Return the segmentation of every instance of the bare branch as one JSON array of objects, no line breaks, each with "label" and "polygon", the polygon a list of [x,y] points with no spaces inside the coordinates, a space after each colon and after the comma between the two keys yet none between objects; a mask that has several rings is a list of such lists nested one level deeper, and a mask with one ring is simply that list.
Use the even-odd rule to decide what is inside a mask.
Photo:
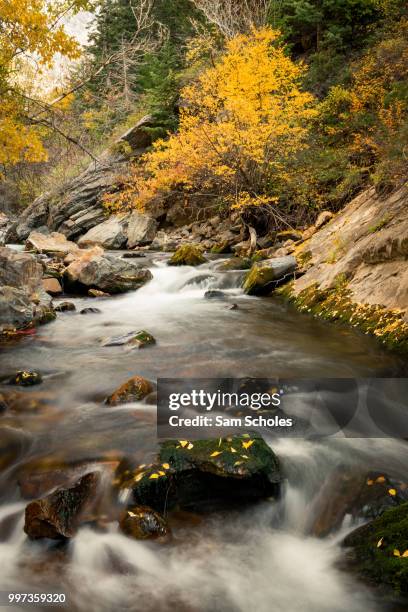
[{"label": "bare branch", "polygon": [[208,21],[217,27],[226,38],[231,38],[240,33],[245,33],[249,31],[254,27],[259,28],[266,25],[272,4],[274,0],[192,0],[196,7],[204,14]]}]

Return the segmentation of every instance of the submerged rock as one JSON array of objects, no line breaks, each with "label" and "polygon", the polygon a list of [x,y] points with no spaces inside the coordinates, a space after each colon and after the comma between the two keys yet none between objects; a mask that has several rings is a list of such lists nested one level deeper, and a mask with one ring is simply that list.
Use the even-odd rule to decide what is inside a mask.
[{"label": "submerged rock", "polygon": [[9,384],[20,386],[32,386],[37,385],[42,383],[42,376],[38,372],[30,371],[19,371],[8,380]]},{"label": "submerged rock", "polygon": [[124,534],[136,539],[156,539],[168,535],[169,529],[166,520],[159,513],[148,507],[144,506],[130,506],[123,514],[120,520],[119,525],[121,530]]},{"label": "submerged rock", "polygon": [[149,467],[140,469],[130,476],[131,485],[133,492],[133,499],[136,504],[146,505],[160,512],[165,508],[197,509],[203,511],[210,511],[249,503],[260,499],[279,496],[282,477],[278,460],[273,452],[259,435],[243,435],[220,439],[168,441],[162,444],[156,463]]},{"label": "submerged rock", "polygon": [[131,402],[141,401],[154,391],[154,388],[151,382],[139,376],[134,376],[113,392],[106,400],[106,404],[113,406]]},{"label": "submerged rock", "polygon": [[69,286],[78,287],[87,290],[90,288],[96,289],[114,294],[138,289],[153,278],[149,270],[133,262],[122,259],[113,255],[104,253],[100,247],[94,247],[70,264],[65,271],[65,278]]},{"label": "submerged rock", "polygon": [[60,488],[46,497],[32,502],[26,506],[24,531],[32,539],[48,538],[55,539],[64,539],[73,537],[82,523],[90,519],[90,512],[95,502],[99,481],[99,474],[95,472],[84,475],[72,488]]},{"label": "submerged rock", "polygon": [[396,508],[388,510],[381,516],[373,521],[358,528],[347,536],[344,541],[344,546],[352,549],[353,569],[359,573],[362,578],[377,586],[380,585],[388,587],[399,595],[408,596],[408,502]]},{"label": "submerged rock", "polygon": [[227,298],[228,297],[226,293],[222,291],[218,290],[209,290],[205,292],[204,297],[206,299],[214,299],[223,300]]},{"label": "submerged rock", "polygon": [[106,339],[102,342],[102,346],[108,347],[115,346],[128,346],[136,348],[142,348],[146,346],[155,344],[156,342],[155,338],[148,332],[143,330],[136,332],[130,332],[126,334],[119,336],[111,337]]},{"label": "submerged rock", "polygon": [[253,265],[246,278],[243,285],[244,292],[250,295],[261,295],[269,293],[276,287],[292,278],[297,266],[296,259],[292,256],[277,258],[261,261]]},{"label": "submerged rock", "polygon": [[88,307],[83,309],[82,309],[79,314],[83,315],[92,314],[100,314],[102,311],[100,309],[92,307]]},{"label": "submerged rock", "polygon": [[202,251],[197,245],[191,244],[185,244],[180,246],[169,260],[168,265],[174,266],[185,265],[192,266],[196,266],[207,262],[206,258],[203,256]]},{"label": "submerged rock", "polygon": [[58,304],[54,307],[55,311],[60,312],[76,311],[76,307],[74,303],[65,301]]}]

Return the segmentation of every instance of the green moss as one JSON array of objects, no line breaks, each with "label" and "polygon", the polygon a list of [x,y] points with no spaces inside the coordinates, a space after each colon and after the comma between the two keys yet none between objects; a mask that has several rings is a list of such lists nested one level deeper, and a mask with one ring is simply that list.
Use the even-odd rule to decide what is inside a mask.
[{"label": "green moss", "polygon": [[183,265],[196,266],[204,263],[207,261],[203,255],[201,248],[196,245],[192,244],[186,244],[179,247],[175,252],[169,261],[167,265],[176,266]]},{"label": "green moss", "polygon": [[351,533],[345,540],[345,545],[354,548],[358,571],[365,577],[378,584],[385,584],[391,587],[396,593],[408,595],[408,556],[403,556],[408,549],[408,502],[398,507],[387,511],[379,518]]},{"label": "green moss", "polygon": [[251,268],[252,263],[250,258],[246,258],[232,257],[226,261],[221,265],[219,269],[223,271],[234,270],[245,270]]},{"label": "green moss", "polygon": [[226,242],[219,243],[213,246],[211,250],[211,253],[217,254],[221,254],[230,252],[230,244],[228,241],[224,241]]},{"label": "green moss", "polygon": [[339,275],[335,280],[334,287],[326,290],[321,290],[315,284],[305,289],[296,296],[293,292],[293,283],[278,289],[277,293],[294,304],[301,312],[305,312],[332,322],[339,322],[349,324],[367,334],[373,335],[384,345],[389,349],[404,353],[408,352],[408,325],[403,319],[403,313],[398,310],[390,310],[378,305],[361,304],[353,302],[347,283],[346,275]]},{"label": "green moss", "polygon": [[379,231],[388,225],[388,224],[392,219],[391,215],[386,215],[376,223],[370,227],[369,227],[368,231],[371,233],[375,233]]}]

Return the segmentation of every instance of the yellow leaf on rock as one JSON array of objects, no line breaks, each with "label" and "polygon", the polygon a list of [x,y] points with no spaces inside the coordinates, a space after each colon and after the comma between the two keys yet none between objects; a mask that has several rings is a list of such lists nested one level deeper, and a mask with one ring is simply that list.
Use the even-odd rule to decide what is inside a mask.
[{"label": "yellow leaf on rock", "polygon": [[135,478],[135,482],[139,482],[143,477],[144,476],[144,472],[142,472],[138,474]]},{"label": "yellow leaf on rock", "polygon": [[237,466],[242,465],[243,462],[241,461],[236,461],[234,464],[234,466]]},{"label": "yellow leaf on rock", "polygon": [[165,476],[165,472],[164,471],[160,471],[158,472],[160,476]]},{"label": "yellow leaf on rock", "polygon": [[381,547],[383,541],[383,537],[381,537],[379,541],[377,543],[377,548]]},{"label": "yellow leaf on rock", "polygon": [[393,554],[394,556],[399,557],[401,556],[400,551],[398,549],[394,549]]},{"label": "yellow leaf on rock", "polygon": [[368,479],[366,483],[368,486],[374,485],[373,484],[374,481],[372,479]]},{"label": "yellow leaf on rock", "polygon": [[149,479],[158,479],[159,477],[160,476],[156,473],[154,473],[150,475]]},{"label": "yellow leaf on rock", "polygon": [[183,440],[179,441],[179,443],[180,444],[182,448],[184,448],[190,443],[186,440]]},{"label": "yellow leaf on rock", "polygon": [[405,550],[403,554],[402,553],[402,557],[406,557],[404,558],[408,557],[408,550]]},{"label": "yellow leaf on rock", "polygon": [[397,493],[396,489],[393,488],[388,490],[389,495],[394,496],[397,494]]},{"label": "yellow leaf on rock", "polygon": [[247,449],[255,442],[252,440],[250,440],[246,442],[242,442],[242,444],[243,448]]},{"label": "yellow leaf on rock", "polygon": [[195,446],[191,443],[189,443],[187,447],[188,450],[190,450]]},{"label": "yellow leaf on rock", "polygon": [[136,514],[130,511],[128,511],[128,515],[132,517],[138,516]]},{"label": "yellow leaf on rock", "polygon": [[384,476],[380,476],[376,479],[376,483],[384,483],[386,479],[385,478]]},{"label": "yellow leaf on rock", "polygon": [[217,451],[213,452],[210,456],[211,457],[215,457],[220,455],[221,453],[221,451]]},{"label": "yellow leaf on rock", "polygon": [[162,467],[166,470],[170,469],[170,465],[168,463],[164,463],[163,462]]},{"label": "yellow leaf on rock", "polygon": [[231,447],[230,450],[231,453],[236,453],[237,452],[235,448]]}]

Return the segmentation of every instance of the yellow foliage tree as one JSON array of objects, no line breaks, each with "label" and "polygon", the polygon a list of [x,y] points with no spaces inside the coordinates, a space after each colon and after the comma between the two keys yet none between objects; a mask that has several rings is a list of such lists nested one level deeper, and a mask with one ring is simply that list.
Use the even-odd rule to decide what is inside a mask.
[{"label": "yellow foliage tree", "polygon": [[51,64],[54,55],[58,53],[72,59],[79,57],[79,47],[75,40],[66,33],[61,22],[62,17],[70,10],[76,11],[87,6],[87,0],[75,0],[71,2],[64,0],[0,0],[0,164],[6,167],[22,161],[41,161],[46,159],[46,152],[42,144],[41,128],[37,127],[28,114],[29,95],[19,77],[27,62],[35,62],[38,67]]},{"label": "yellow foliage tree", "polygon": [[[196,82],[183,90],[179,131],[165,140],[156,141],[152,151],[145,156],[143,161],[147,177],[137,172],[119,198],[118,203],[142,206],[158,193],[169,192],[176,188],[188,191],[211,193],[227,202],[234,208],[274,202],[274,183],[281,185],[290,179],[285,170],[287,160],[305,146],[309,119],[314,115],[312,95],[301,90],[299,82],[304,72],[303,65],[292,62],[279,42],[280,33],[269,28],[264,28],[247,35],[238,35],[227,43],[226,50],[213,67],[204,71]],[[113,201],[118,202],[115,195]]]}]

